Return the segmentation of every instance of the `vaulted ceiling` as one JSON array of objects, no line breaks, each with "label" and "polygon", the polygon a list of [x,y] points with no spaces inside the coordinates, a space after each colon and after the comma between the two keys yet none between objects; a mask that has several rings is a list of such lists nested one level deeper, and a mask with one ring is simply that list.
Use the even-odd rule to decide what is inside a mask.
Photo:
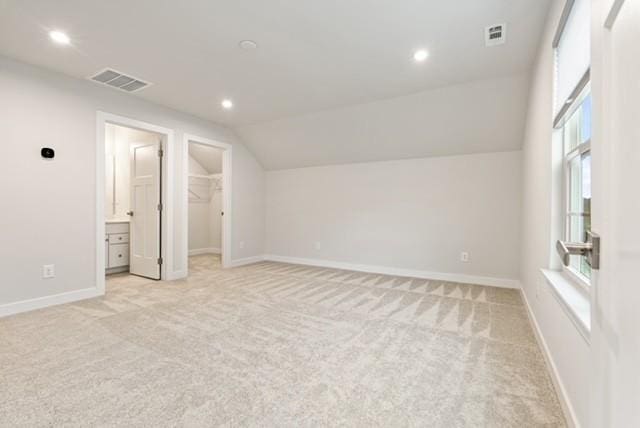
[{"label": "vaulted ceiling", "polygon": [[208,174],[216,174],[222,172],[222,151],[214,147],[204,145],[195,143],[190,143],[188,149],[189,155],[194,159],[206,170]]},{"label": "vaulted ceiling", "polygon": [[[154,83],[134,95],[235,128],[267,169],[390,157],[395,143],[389,137],[397,126],[413,126],[413,122],[390,120],[386,129],[381,114],[409,111],[409,105],[429,104],[428,112],[436,105],[431,96],[443,98],[442,88],[452,87],[457,97],[462,89],[479,90],[478,86],[497,91],[501,106],[492,106],[493,96],[486,99],[486,106],[497,114],[514,107],[521,113],[527,100],[521,79],[531,67],[550,0],[322,0],[195,0],[173,1],[143,0],[114,0],[103,2],[80,0],[0,0],[0,53],[82,79],[108,67]],[[437,121],[425,122],[431,136],[416,139],[417,128],[403,137],[415,140],[393,158],[469,151],[467,146],[429,149],[421,146],[438,143],[432,139],[447,132]],[[364,157],[334,155],[335,147],[321,148],[329,137],[350,152],[372,149],[363,143],[348,147],[354,136],[368,139],[362,123],[371,123],[381,136],[374,143],[388,147]],[[470,112],[460,100],[457,127],[469,127],[459,139],[476,134],[478,101]],[[485,48],[484,27],[499,23],[507,23],[507,44]],[[482,142],[462,141],[486,151],[509,147],[503,140],[520,140],[522,134],[509,129],[499,136],[496,147]],[[342,135],[316,132],[335,122],[326,118],[337,112],[352,113],[356,116],[345,116]],[[65,31],[73,41],[69,47],[53,46],[47,32],[54,29]],[[412,61],[413,52],[420,47],[429,50],[429,59],[419,64]],[[237,45],[246,38],[257,42],[257,49],[243,50]],[[522,120],[511,115],[483,127],[507,122],[521,124]],[[319,155],[311,157],[295,153],[299,144]],[[226,111],[219,105],[223,98],[232,98],[235,107]],[[444,146],[457,144],[458,138],[449,138]],[[281,155],[286,161],[272,160]],[[382,103],[384,107],[365,107]]]}]

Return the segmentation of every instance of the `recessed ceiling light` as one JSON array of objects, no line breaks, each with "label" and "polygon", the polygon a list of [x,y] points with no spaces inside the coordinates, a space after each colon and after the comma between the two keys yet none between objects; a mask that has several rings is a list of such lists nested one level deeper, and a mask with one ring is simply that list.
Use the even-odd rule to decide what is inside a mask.
[{"label": "recessed ceiling light", "polygon": [[233,102],[229,99],[224,99],[221,103],[222,107],[227,110],[232,108],[233,106]]},{"label": "recessed ceiling light", "polygon": [[70,38],[64,33],[60,31],[51,31],[49,34],[50,38],[55,42],[62,45],[66,45],[70,44]]},{"label": "recessed ceiling light", "polygon": [[415,52],[413,56],[414,60],[418,62],[422,62],[426,60],[427,59],[429,55],[427,50],[422,49],[415,51]]},{"label": "recessed ceiling light", "polygon": [[243,41],[239,42],[239,47],[244,50],[252,50],[257,48],[257,43],[251,40],[241,40]]}]

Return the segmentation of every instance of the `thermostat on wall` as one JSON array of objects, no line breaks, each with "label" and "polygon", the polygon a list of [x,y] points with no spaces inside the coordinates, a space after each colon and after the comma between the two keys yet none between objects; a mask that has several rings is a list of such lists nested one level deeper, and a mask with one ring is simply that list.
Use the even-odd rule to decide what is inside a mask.
[{"label": "thermostat on wall", "polygon": [[54,149],[45,147],[41,149],[41,154],[42,158],[49,159],[53,159],[55,155],[55,153]]}]

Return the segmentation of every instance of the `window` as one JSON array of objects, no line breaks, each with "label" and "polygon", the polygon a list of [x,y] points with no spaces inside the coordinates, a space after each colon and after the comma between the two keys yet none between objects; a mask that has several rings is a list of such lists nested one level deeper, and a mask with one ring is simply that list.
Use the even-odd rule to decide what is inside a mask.
[{"label": "window", "polygon": [[[563,240],[570,242],[586,242],[587,234],[591,227],[591,148],[592,102],[590,88],[590,0],[567,0],[553,44],[555,55],[555,96],[554,109],[556,113],[554,127],[562,142],[563,168],[564,221]],[[591,268],[585,256],[572,255],[567,270],[582,283],[588,285],[591,277]]]},{"label": "window", "polygon": [[[567,111],[558,129],[562,136],[563,153],[565,207],[564,240],[572,242],[586,242],[587,231],[591,229],[591,153],[590,149],[591,135],[591,97],[589,85],[586,85],[582,92],[573,104],[573,108]],[[568,269],[586,283],[588,283],[591,275],[591,269],[585,256],[573,255]]]}]

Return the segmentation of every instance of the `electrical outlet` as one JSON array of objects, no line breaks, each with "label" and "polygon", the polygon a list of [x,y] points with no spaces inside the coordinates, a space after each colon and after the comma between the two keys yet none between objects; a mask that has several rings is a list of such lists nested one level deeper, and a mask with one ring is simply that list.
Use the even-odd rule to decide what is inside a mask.
[{"label": "electrical outlet", "polygon": [[42,277],[45,278],[54,278],[55,276],[55,266],[54,264],[50,264],[48,265],[43,265],[43,270]]},{"label": "electrical outlet", "polygon": [[321,248],[321,242],[317,241],[316,241],[314,245],[314,246],[316,250],[320,250]]},{"label": "electrical outlet", "polygon": [[465,263],[469,262],[469,253],[467,252],[461,252],[460,255],[460,261]]},{"label": "electrical outlet", "polygon": [[244,249],[245,245],[245,242],[244,241],[240,241],[239,246],[240,249]]}]

